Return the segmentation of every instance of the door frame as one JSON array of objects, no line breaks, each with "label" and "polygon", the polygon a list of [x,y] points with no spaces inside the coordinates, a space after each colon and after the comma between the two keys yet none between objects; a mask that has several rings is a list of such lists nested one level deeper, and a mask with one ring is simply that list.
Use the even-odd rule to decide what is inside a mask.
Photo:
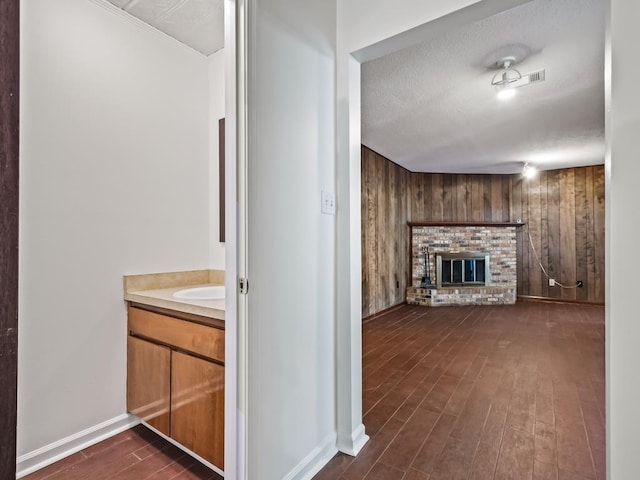
[{"label": "door frame", "polygon": [[[0,72],[0,203],[0,298],[0,355],[2,362],[0,373],[0,411],[4,412],[0,417],[0,479],[15,478],[17,453],[17,377],[18,319],[19,167],[19,84],[20,62],[19,53],[20,31],[19,0],[0,0],[0,56],[3,60]],[[235,445],[236,448],[225,448],[225,463],[229,478],[243,479],[244,449],[244,439],[240,409],[234,408],[237,404],[238,377],[242,379],[237,360],[237,344],[236,299],[237,258],[236,235],[237,230],[236,177],[236,111],[238,103],[236,99],[236,0],[225,0],[225,45],[226,89],[225,97],[227,125],[225,133],[225,187],[227,200],[225,204],[227,241],[226,246],[226,281],[227,301],[225,343],[227,355],[225,382],[225,445]]]},{"label": "door frame", "polygon": [[0,479],[15,478],[17,451],[16,439],[17,419],[17,361],[18,335],[18,297],[19,181],[19,0],[0,0],[0,56],[3,60],[0,71],[0,253],[0,357],[3,363],[0,372],[0,409],[3,413],[0,417]]},{"label": "door frame", "polygon": [[225,285],[226,291],[225,314],[225,478],[233,480],[246,480],[247,372],[246,351],[247,339],[247,296],[238,292],[238,279],[247,277],[247,243],[246,154],[247,150],[246,125],[246,76],[247,0],[225,0],[225,190]]},{"label": "door frame", "polygon": [[338,197],[348,199],[348,208],[339,209],[337,222],[338,264],[342,266],[337,277],[337,411],[338,450],[350,455],[356,455],[367,441],[366,428],[362,423],[362,319],[361,204],[361,64],[428,40],[454,29],[491,16],[533,0],[503,0],[494,2],[477,2],[465,7],[456,9],[445,15],[428,21],[423,24],[387,37],[378,38],[375,42],[354,51],[339,44],[337,50],[338,106],[345,99],[346,106],[338,109],[337,121],[338,141],[337,155]]}]

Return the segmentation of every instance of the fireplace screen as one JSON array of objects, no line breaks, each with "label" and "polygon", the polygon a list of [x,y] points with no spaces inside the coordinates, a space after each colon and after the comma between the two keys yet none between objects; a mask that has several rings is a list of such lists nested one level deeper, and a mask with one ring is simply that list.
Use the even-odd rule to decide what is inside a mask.
[{"label": "fireplace screen", "polygon": [[489,283],[489,255],[484,253],[472,252],[462,252],[460,253],[444,253],[436,255],[436,263],[437,287],[458,286],[482,286]]}]

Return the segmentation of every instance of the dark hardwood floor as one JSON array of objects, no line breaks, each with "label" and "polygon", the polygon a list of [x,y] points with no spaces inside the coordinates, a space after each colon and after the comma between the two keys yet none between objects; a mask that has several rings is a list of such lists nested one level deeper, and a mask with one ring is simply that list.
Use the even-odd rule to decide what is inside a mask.
[{"label": "dark hardwood floor", "polygon": [[111,479],[124,480],[222,480],[222,477],[203,465],[145,427],[140,425],[79,452],[56,463],[23,478],[27,480],[107,480]]},{"label": "dark hardwood floor", "polygon": [[[523,302],[514,306],[488,307],[444,307],[432,308],[404,306],[366,322],[363,329],[363,407],[366,430],[371,439],[356,458],[339,454],[316,476],[314,480],[528,480],[605,480],[604,307]],[[26,480],[176,479],[218,479],[222,478],[141,425],[30,475]]]},{"label": "dark hardwood floor", "polygon": [[371,438],[356,458],[337,454],[313,480],[529,480],[605,480],[604,307],[530,302],[520,302],[514,306],[464,307],[441,307],[435,308],[404,306],[365,323],[363,330],[363,408],[366,431]]}]

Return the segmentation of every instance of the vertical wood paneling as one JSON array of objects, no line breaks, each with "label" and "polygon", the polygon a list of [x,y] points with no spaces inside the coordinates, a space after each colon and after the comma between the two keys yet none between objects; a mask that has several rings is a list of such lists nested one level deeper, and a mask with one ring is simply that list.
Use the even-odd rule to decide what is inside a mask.
[{"label": "vertical wood paneling", "polygon": [[540,174],[534,178],[529,180],[528,197],[528,205],[527,226],[532,238],[534,245],[536,245],[536,252],[529,250],[529,289],[530,295],[537,296],[542,296],[542,287],[543,275],[539,263],[541,251],[541,219],[540,184]]},{"label": "vertical wood paneling", "polygon": [[430,221],[434,220],[433,209],[433,187],[431,177],[424,175],[420,175],[421,181],[423,186],[424,196],[424,206],[423,211],[424,219]]},{"label": "vertical wood paneling", "polygon": [[431,183],[432,187],[431,195],[432,201],[432,213],[431,220],[436,221],[442,221],[444,218],[444,197],[443,174],[434,174],[430,176],[432,181]]},{"label": "vertical wood paneling", "polygon": [[[586,168],[581,168],[574,171],[575,189],[575,244],[576,248],[575,253],[575,271],[576,281],[579,280],[586,282],[587,276],[587,262],[588,258],[587,239],[587,213],[588,207],[586,193]],[[584,287],[575,289],[575,299],[582,301],[587,301],[588,290]]]},{"label": "vertical wood paneling", "polygon": [[[509,206],[511,220],[518,221],[522,219],[521,184],[515,181],[511,181],[509,186],[510,198]],[[518,228],[516,231],[516,256],[518,260],[517,263],[517,293],[520,295],[523,291],[523,287],[522,283],[523,275],[522,257],[524,237],[524,232],[522,228]]]},{"label": "vertical wood paneling", "polygon": [[362,259],[362,314],[366,317],[404,301],[410,268],[408,242],[409,190],[421,198],[426,196],[422,178],[413,176],[407,171],[363,146],[361,167]]},{"label": "vertical wood paneling", "polygon": [[490,202],[491,208],[491,216],[490,221],[504,221],[508,219],[503,216],[503,193],[502,188],[503,180],[502,176],[493,175],[488,178],[491,184],[489,193],[491,196]]},{"label": "vertical wood paneling", "polygon": [[385,304],[389,295],[388,288],[388,278],[390,273],[384,260],[387,256],[388,240],[393,233],[389,231],[388,220],[388,199],[389,195],[388,178],[389,162],[380,157],[376,156],[376,187],[378,192],[377,201],[377,214],[376,218],[378,239],[377,244],[378,249],[376,253],[378,266],[377,271],[377,280],[376,303],[380,302]]},{"label": "vertical wood paneling", "polygon": [[605,195],[604,166],[596,166],[594,176],[594,231],[595,271],[595,295],[596,301],[605,302],[605,204]]},{"label": "vertical wood paneling", "polygon": [[398,246],[398,259],[405,257],[406,264],[406,268],[398,268],[397,273],[399,282],[398,301],[405,299],[405,294],[411,274],[410,273],[411,266],[409,254],[410,250],[409,241],[409,228],[406,223],[411,215],[408,199],[409,199],[410,175],[407,170],[401,169],[399,182],[400,188],[400,208],[397,223],[397,229],[400,234],[400,242]]},{"label": "vertical wood paneling", "polygon": [[409,173],[410,183],[410,190],[412,193],[414,201],[409,203],[412,205],[410,206],[411,218],[417,218],[424,219],[424,191],[422,187],[422,179],[421,175]]},{"label": "vertical wood paneling", "polygon": [[[537,179],[526,181],[519,175],[452,175],[451,183],[444,181],[444,188],[451,184],[453,202],[451,218],[444,211],[444,216],[454,221],[501,221],[521,219],[527,225],[518,230],[517,243],[518,267],[518,294],[523,295],[570,299],[600,303],[604,302],[604,167],[598,166],[540,172]],[[551,277],[568,286],[575,285],[577,280],[582,280],[585,286],[581,289],[564,289],[548,286],[548,280],[540,268],[529,242],[529,232],[540,261]],[[424,176],[427,183],[434,184],[430,174],[412,174]],[[416,197],[411,193],[410,204],[416,205]],[[424,220],[410,217],[414,221]]]},{"label": "vertical wood paneling", "polygon": [[363,285],[362,292],[362,303],[363,312],[371,312],[375,311],[375,293],[377,289],[378,277],[376,256],[377,248],[377,237],[376,233],[377,225],[377,196],[375,195],[376,181],[376,161],[371,151],[363,148],[362,163],[362,204],[363,208],[362,221],[362,234],[364,241],[362,252],[362,260],[363,274],[362,281]]},{"label": "vertical wood paneling", "polygon": [[[485,174],[482,179],[483,179],[483,201],[484,205],[483,212],[483,220],[488,222],[492,221],[492,211],[493,207],[492,202],[493,197],[491,191],[492,187],[491,176]],[[494,208],[501,208],[498,204]]]},{"label": "vertical wood paneling", "polygon": [[455,175],[456,181],[455,180],[456,196],[456,215],[453,220],[466,221],[468,218],[467,202],[468,196],[468,185],[466,179],[466,175]]},{"label": "vertical wood paneling", "polygon": [[502,178],[502,212],[503,212],[501,221],[515,221],[516,219],[511,216],[510,203],[510,191],[511,179],[509,176],[503,175]]},{"label": "vertical wood paneling", "polygon": [[[547,192],[548,210],[547,214],[548,234],[548,243],[549,247],[548,254],[548,262],[545,266],[549,275],[553,278],[559,279],[560,273],[560,209],[559,170],[547,172]],[[559,288],[549,288],[548,292],[548,296],[552,298],[558,298],[560,294]]]},{"label": "vertical wood paneling", "polygon": [[[541,220],[540,225],[540,249],[539,256],[542,263],[545,266],[549,265],[549,222],[545,220],[548,218],[549,211],[548,202],[548,172],[544,171],[539,173],[540,197],[540,216]],[[541,273],[541,295],[548,298],[549,294],[548,278]]]},{"label": "vertical wood paneling", "polygon": [[474,175],[465,175],[465,179],[466,203],[466,216],[465,221],[473,221],[475,217],[473,211],[473,183]]},{"label": "vertical wood paneling", "polygon": [[[576,281],[576,257],[575,253],[576,249],[575,212],[575,173],[573,169],[560,170],[560,246],[561,250],[560,267],[560,282],[566,285],[574,285]],[[575,289],[561,289],[561,299],[575,300]]]},{"label": "vertical wood paneling", "polygon": [[394,265],[401,261],[404,256],[400,257],[398,254],[399,241],[401,240],[401,232],[398,228],[398,198],[399,192],[398,183],[398,171],[401,170],[389,162],[387,162],[389,191],[387,196],[388,200],[388,205],[386,225],[390,234],[387,236],[389,244],[386,253],[386,269],[389,273],[387,280],[387,298],[383,301],[391,306],[394,302],[398,275]]},{"label": "vertical wood paneling", "polygon": [[589,167],[585,169],[585,177],[586,203],[587,207],[585,212],[587,236],[586,239],[587,273],[585,288],[587,292],[587,298],[596,298],[595,279],[596,268],[594,224],[594,201],[595,197],[594,188],[594,170],[598,167]]},{"label": "vertical wood paneling", "polygon": [[470,176],[472,184],[471,188],[472,204],[472,214],[471,221],[484,221],[484,185],[483,176],[479,175]]},{"label": "vertical wood paneling", "polygon": [[[525,181],[518,175],[479,175],[411,173],[363,146],[362,186],[363,298],[363,315],[367,316],[403,301],[410,273],[408,222],[437,221],[481,222],[522,220],[527,225],[517,230],[518,294],[523,295],[570,299],[600,303],[604,302],[604,170],[602,166],[546,171],[533,180]],[[528,233],[530,233],[540,261],[552,278],[566,285],[574,285],[577,280],[584,281],[584,288],[571,290],[548,286],[548,280],[541,270],[530,246]]]},{"label": "vertical wood paneling", "polygon": [[19,0],[2,0],[0,4],[0,57],[2,64],[0,71],[0,273],[0,346],[0,354],[2,361],[0,372],[0,442],[0,479],[14,479],[16,471],[17,356],[18,312],[18,230],[19,142],[18,128],[19,114]]},{"label": "vertical wood paneling", "polygon": [[526,226],[523,230],[523,241],[521,255],[518,260],[522,265],[522,292],[531,292],[531,273],[530,264],[531,250],[530,246],[531,240],[529,233],[528,226],[530,221],[528,203],[529,205],[529,191],[526,184],[520,176],[517,177],[521,187],[521,195],[520,199],[521,203],[521,218]]},{"label": "vertical wood paneling", "polygon": [[453,175],[448,174],[443,176],[443,213],[442,219],[445,221],[453,221],[455,214],[455,199],[456,197],[454,188],[455,182]]},{"label": "vertical wood paneling", "polygon": [[[522,235],[527,241],[526,232],[531,232],[536,250],[550,277],[567,286],[573,287],[579,279],[584,283],[584,288],[569,288],[549,287],[547,279],[533,260],[530,246],[523,242],[523,251],[517,254],[523,265],[519,272],[519,294],[537,296],[538,284],[544,297],[604,303],[604,167],[598,166],[542,172],[539,181],[523,181],[517,176],[512,176],[512,214],[519,202],[527,212],[522,220],[527,222]],[[522,197],[516,197],[517,185],[522,185]]]}]

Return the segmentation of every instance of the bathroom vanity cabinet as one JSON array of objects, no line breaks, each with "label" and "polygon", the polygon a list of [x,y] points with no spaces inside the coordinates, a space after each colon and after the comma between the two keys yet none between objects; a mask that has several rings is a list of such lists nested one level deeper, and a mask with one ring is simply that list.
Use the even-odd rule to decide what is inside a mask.
[{"label": "bathroom vanity cabinet", "polygon": [[148,424],[222,470],[224,458],[224,329],[219,326],[199,322],[196,316],[191,315],[186,318],[176,313],[176,318],[165,312],[152,311],[134,306],[129,306],[128,315],[127,407],[129,412],[139,417]]}]

